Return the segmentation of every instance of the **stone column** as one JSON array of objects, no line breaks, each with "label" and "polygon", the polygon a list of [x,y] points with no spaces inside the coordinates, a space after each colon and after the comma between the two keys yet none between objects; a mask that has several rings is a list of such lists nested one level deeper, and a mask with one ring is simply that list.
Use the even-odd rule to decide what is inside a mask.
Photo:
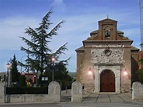
[{"label": "stone column", "polygon": [[97,93],[99,93],[100,89],[99,90],[100,86],[100,82],[99,75],[100,77],[99,73],[99,69],[98,66],[96,66],[94,67],[95,77],[95,88],[94,92]]},{"label": "stone column", "polygon": [[59,83],[55,81],[53,81],[49,84],[48,88],[48,92],[49,100],[51,100],[51,101],[56,103],[60,102],[60,95],[61,89]]},{"label": "stone column", "polygon": [[143,101],[143,85],[139,82],[134,82],[132,86],[132,100],[139,100]]},{"label": "stone column", "polygon": [[71,102],[82,102],[82,84],[80,82],[76,81],[72,83],[71,97]]},{"label": "stone column", "polygon": [[121,74],[120,73],[120,66],[115,66],[115,67],[111,69],[114,71],[115,75],[115,91],[116,93],[120,93],[120,87],[121,89],[120,84],[121,84],[120,79]]}]

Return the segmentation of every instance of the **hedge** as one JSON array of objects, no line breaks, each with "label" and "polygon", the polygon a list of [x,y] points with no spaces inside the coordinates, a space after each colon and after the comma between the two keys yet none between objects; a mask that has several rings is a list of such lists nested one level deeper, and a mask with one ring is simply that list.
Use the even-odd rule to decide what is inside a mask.
[{"label": "hedge", "polygon": [[6,87],[6,94],[48,94],[48,87]]}]

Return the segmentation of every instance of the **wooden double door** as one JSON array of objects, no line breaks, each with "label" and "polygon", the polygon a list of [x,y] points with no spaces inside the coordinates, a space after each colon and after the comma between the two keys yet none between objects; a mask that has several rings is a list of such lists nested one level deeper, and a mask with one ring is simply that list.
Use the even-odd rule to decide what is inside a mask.
[{"label": "wooden double door", "polygon": [[104,70],[100,75],[100,92],[115,92],[115,74],[110,70]]}]

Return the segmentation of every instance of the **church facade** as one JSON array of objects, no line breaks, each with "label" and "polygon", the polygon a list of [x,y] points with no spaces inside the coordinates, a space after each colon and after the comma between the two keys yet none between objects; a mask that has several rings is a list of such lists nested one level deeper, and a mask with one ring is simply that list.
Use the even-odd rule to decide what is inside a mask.
[{"label": "church facade", "polygon": [[90,37],[83,41],[83,46],[77,49],[76,48],[77,58],[77,78],[76,76],[77,81],[80,81],[83,85],[85,90],[88,91],[96,93],[101,92],[114,92],[116,93],[127,92],[131,91],[131,86],[132,82],[136,81],[136,72],[138,69],[139,53],[139,49],[136,49],[138,48],[132,46],[133,40],[131,40],[127,37],[124,36],[124,32],[120,31],[117,30],[117,22],[118,21],[107,18],[98,22],[98,30],[96,30],[90,33]]}]

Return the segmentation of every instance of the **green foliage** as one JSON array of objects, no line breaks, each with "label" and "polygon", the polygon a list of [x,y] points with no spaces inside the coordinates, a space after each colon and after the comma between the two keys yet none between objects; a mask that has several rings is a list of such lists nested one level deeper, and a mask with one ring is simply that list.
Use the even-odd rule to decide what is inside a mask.
[{"label": "green foliage", "polygon": [[143,83],[143,69],[140,69],[136,72],[138,73],[139,81],[139,82]]},{"label": "green foliage", "polygon": [[26,77],[24,75],[20,75],[19,78],[19,86],[22,87],[26,87]]},{"label": "green foliage", "polygon": [[57,35],[57,32],[61,25],[64,21],[59,22],[56,26],[51,29],[50,30],[50,26],[53,24],[50,20],[50,17],[52,13],[51,9],[43,18],[41,22],[38,27],[34,29],[30,27],[26,28],[26,29],[25,33],[28,34],[29,38],[28,36],[29,39],[25,38],[26,37],[21,37],[21,39],[25,42],[28,47],[29,48],[21,47],[21,50],[26,52],[28,55],[27,59],[26,60],[26,64],[21,63],[20,65],[25,66],[25,67],[28,72],[30,68],[31,69],[35,71],[40,72],[42,74],[46,69],[50,74],[52,62],[51,61],[52,56],[56,56],[54,57],[59,58],[60,55],[64,53],[65,50],[67,50],[66,45],[67,43],[58,48],[56,52],[52,52],[48,44],[51,40],[53,36]]},{"label": "green foliage", "polygon": [[[138,75],[139,82],[143,83],[143,69],[142,68],[137,71]],[[143,64],[143,59],[140,59],[139,62],[141,64]]]},{"label": "green foliage", "polygon": [[6,90],[6,94],[48,94],[48,87],[7,87]]},{"label": "green foliage", "polygon": [[11,69],[12,82],[18,82],[19,80],[19,73],[17,67],[17,63],[16,56],[14,55],[12,60],[11,61],[11,67],[10,71]]},{"label": "green foliage", "polygon": [[140,59],[139,62],[140,63],[142,64],[143,63],[143,59]]},{"label": "green foliage", "polygon": [[[73,80],[71,76],[69,74],[68,76],[68,71],[66,67],[66,63],[65,65],[64,62],[60,61],[62,62],[56,63],[53,67],[52,65],[52,70],[49,74],[49,72],[45,72],[45,74],[46,74],[50,77],[51,77],[52,72],[54,72],[54,78],[56,82],[57,80],[60,84],[63,90],[63,87],[65,90],[65,87],[70,87],[72,83],[72,79]],[[50,78],[48,78],[50,79],[52,78]]]}]

